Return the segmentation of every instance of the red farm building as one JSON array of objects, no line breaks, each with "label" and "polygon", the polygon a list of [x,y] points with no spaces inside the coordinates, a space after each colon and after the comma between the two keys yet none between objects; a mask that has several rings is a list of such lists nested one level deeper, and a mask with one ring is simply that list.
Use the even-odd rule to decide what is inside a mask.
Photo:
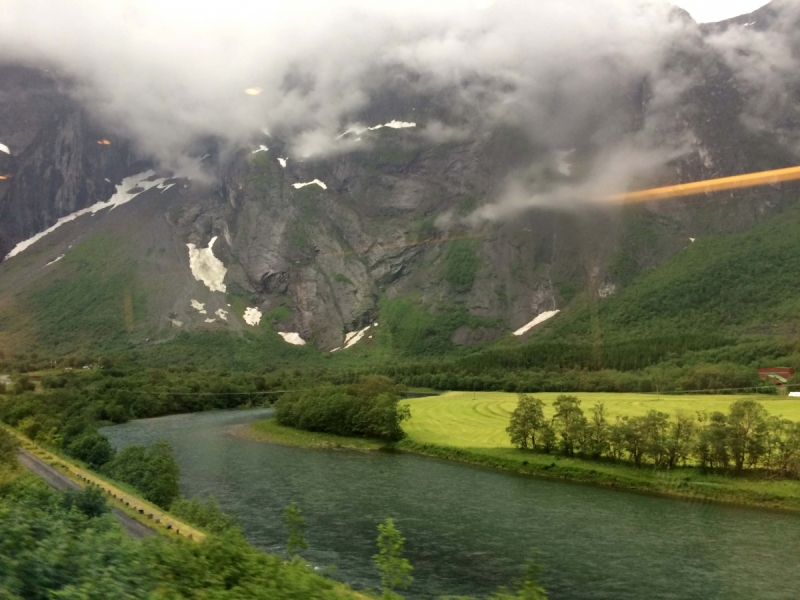
[{"label": "red farm building", "polygon": [[772,379],[780,388],[786,385],[788,379],[791,378],[794,373],[793,368],[783,367],[772,367],[759,369],[758,370],[759,377],[763,379],[768,378]]}]

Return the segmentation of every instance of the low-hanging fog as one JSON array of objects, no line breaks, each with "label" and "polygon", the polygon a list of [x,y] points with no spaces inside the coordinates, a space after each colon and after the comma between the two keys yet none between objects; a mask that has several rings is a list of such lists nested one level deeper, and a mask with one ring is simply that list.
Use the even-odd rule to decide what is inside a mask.
[{"label": "low-hanging fog", "polygon": [[[151,156],[167,169],[185,167],[194,141],[212,135],[233,149],[263,130],[282,137],[295,157],[347,152],[353,137],[338,137],[349,128],[377,125],[362,118],[382,90],[399,90],[409,97],[442,97],[447,102],[447,117],[420,116],[416,136],[435,141],[473,137],[504,124],[522,129],[538,146],[565,150],[587,136],[608,150],[592,183],[594,194],[611,190],[683,153],[685,140],[673,139],[667,145],[659,134],[682,93],[696,83],[690,70],[676,69],[670,59],[679,53],[689,56],[711,47],[754,91],[742,119],[755,128],[771,127],[778,113],[792,108],[797,56],[790,31],[765,33],[741,27],[705,37],[687,13],[662,1],[592,0],[524,1],[520,0],[366,1],[297,0],[293,2],[232,0],[207,2],[138,0],[117,2],[29,0],[0,0],[0,60],[30,64],[56,71],[70,82],[69,89],[109,131],[132,138],[140,153]],[[649,90],[646,119],[634,134],[620,138],[632,92],[645,79]],[[531,200],[523,182],[516,181],[505,206],[502,201],[475,218],[501,218]],[[781,0],[772,4],[780,11],[797,12],[796,2]],[[559,204],[563,191],[538,197],[539,203]],[[414,112],[384,115],[386,119],[415,120]],[[244,91],[259,87],[258,95]]]}]

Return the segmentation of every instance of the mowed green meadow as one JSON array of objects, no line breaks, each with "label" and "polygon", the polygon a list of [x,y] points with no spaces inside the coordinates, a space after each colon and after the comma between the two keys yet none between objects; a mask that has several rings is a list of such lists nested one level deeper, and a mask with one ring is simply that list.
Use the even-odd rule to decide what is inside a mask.
[{"label": "mowed green meadow", "polygon": [[[518,399],[517,394],[498,392],[449,392],[441,395],[402,401],[411,408],[411,418],[402,425],[413,442],[467,448],[511,448],[506,429]],[[770,414],[800,422],[800,398],[789,398],[785,396],[750,395],[691,395],[657,396],[653,394],[585,393],[574,393],[582,402],[582,407],[587,416],[596,402],[604,402],[609,422],[613,423],[617,416],[637,416],[655,410],[667,413],[673,418],[677,412],[717,411],[726,412],[731,403],[742,398],[753,398],[760,402]],[[560,393],[537,393],[529,395],[545,401],[545,415],[552,416],[552,403]]]}]

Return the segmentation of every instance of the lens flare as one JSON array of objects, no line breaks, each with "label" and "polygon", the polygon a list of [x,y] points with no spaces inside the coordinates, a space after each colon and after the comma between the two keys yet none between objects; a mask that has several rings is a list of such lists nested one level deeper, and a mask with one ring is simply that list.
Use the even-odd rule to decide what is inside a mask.
[{"label": "lens flare", "polygon": [[603,199],[607,201],[619,203],[631,203],[644,202],[662,199],[703,194],[721,191],[767,185],[773,185],[784,181],[800,180],[800,166],[788,168],[741,175],[690,183],[630,192],[608,196]]}]

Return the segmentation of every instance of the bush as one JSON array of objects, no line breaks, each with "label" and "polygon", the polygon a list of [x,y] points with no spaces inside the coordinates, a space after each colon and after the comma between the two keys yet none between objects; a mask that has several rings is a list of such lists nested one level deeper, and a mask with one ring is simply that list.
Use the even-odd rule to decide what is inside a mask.
[{"label": "bush", "polygon": [[179,468],[173,454],[171,445],[167,442],[156,442],[148,449],[134,445],[123,448],[102,470],[115,479],[133,486],[143,494],[144,498],[167,510],[179,496]]},{"label": "bush", "polygon": [[4,428],[0,426],[0,464],[8,465],[16,463],[17,447],[16,439]]},{"label": "bush", "polygon": [[73,440],[67,448],[69,455],[82,461],[94,468],[100,468],[111,460],[114,455],[114,449],[106,438],[95,431],[84,433]]},{"label": "bush", "polygon": [[211,534],[220,534],[239,525],[239,521],[236,516],[223,512],[214,498],[207,498],[206,500],[177,498],[170,507],[170,512],[175,516]]},{"label": "bush", "polygon": [[81,490],[68,490],[63,496],[61,504],[64,509],[69,510],[74,507],[88,517],[93,518],[101,516],[109,511],[105,495],[100,489],[93,487],[89,487]]},{"label": "bush", "polygon": [[468,292],[472,287],[475,276],[480,266],[480,262],[476,255],[474,242],[471,240],[456,240],[449,243],[445,254],[444,261],[445,265],[444,274],[445,279],[452,287],[455,292]]},{"label": "bush", "polygon": [[27,391],[35,391],[35,384],[29,379],[28,375],[19,375],[16,379],[12,387],[12,393],[17,394],[21,394]]}]

